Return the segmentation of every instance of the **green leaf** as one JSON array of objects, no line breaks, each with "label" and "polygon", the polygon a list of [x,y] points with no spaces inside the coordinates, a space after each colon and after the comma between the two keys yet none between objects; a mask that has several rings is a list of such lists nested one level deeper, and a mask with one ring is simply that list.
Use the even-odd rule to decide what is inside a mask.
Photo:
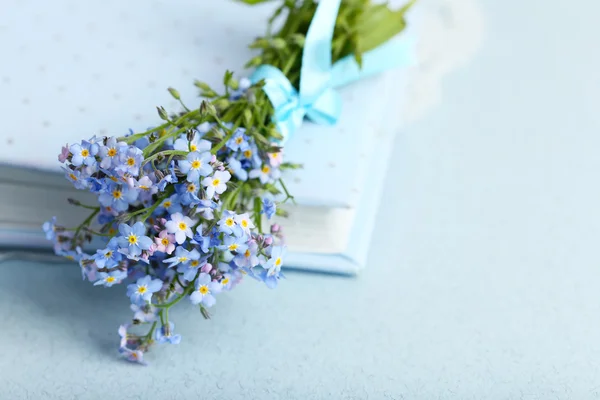
[{"label": "green leaf", "polygon": [[261,213],[262,205],[260,197],[255,197],[254,200],[253,208],[255,221],[254,221],[257,227],[259,232],[262,233],[262,215]]},{"label": "green leaf", "polygon": [[406,27],[405,14],[417,0],[412,0],[403,7],[395,11],[388,8],[388,4],[378,4],[370,6],[359,19],[357,27],[358,34],[357,49],[357,53],[363,53],[376,48],[402,31]]}]

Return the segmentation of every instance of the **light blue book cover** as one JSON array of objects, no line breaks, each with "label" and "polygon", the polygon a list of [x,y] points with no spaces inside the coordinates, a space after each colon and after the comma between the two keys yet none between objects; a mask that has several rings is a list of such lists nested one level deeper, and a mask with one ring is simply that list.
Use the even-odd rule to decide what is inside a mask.
[{"label": "light blue book cover", "polygon": [[[238,78],[247,74],[242,65],[254,55],[247,45],[262,33],[275,4],[250,7],[233,1],[216,2],[181,0],[166,3],[137,0],[76,3],[65,0],[51,2],[16,3],[0,14],[0,43],[7,63],[2,66],[0,107],[11,116],[0,134],[0,161],[8,165],[60,172],[57,156],[61,146],[91,135],[121,136],[129,130],[142,131],[157,123],[156,105],[177,111],[178,107],[165,89],[174,86],[188,105],[200,102],[193,81],[197,78],[219,88],[224,70],[236,71]],[[328,237],[334,244],[313,252],[309,242],[297,245],[299,235],[310,235],[310,226],[299,231],[289,228],[287,266],[352,274],[363,266],[385,173],[393,135],[401,129],[400,113],[407,71],[396,70],[340,88],[344,108],[339,123],[333,127],[306,123],[286,144],[284,155],[287,161],[303,164],[303,168],[285,176],[287,186],[301,209],[340,210],[345,215],[331,220],[343,222],[338,234],[342,239]],[[0,227],[0,241],[6,246],[21,244],[36,247],[47,246],[37,222],[45,212],[48,218],[62,210],[66,186],[53,186],[54,179],[43,178],[48,184],[38,206],[30,199],[23,201],[4,193],[2,203],[17,204],[21,213],[34,206],[27,224],[19,226],[19,220],[4,221]],[[22,187],[37,180],[34,172],[8,172],[2,169],[0,182],[19,181]],[[397,39],[415,40],[409,28]],[[290,208],[291,219],[299,213],[298,208]],[[78,211],[69,209],[69,217],[75,217]]]}]

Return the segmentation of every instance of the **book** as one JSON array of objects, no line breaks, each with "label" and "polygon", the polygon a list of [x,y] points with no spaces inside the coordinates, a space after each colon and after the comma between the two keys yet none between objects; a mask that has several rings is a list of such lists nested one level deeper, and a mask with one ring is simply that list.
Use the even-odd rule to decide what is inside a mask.
[{"label": "book", "polygon": [[[40,225],[54,215],[63,225],[74,226],[86,216],[85,211],[66,203],[69,197],[89,203],[96,201],[90,194],[76,190],[62,176],[57,156],[61,146],[94,135],[122,136],[130,129],[141,132],[159,120],[154,111],[157,105],[178,108],[164,88],[175,87],[188,105],[199,102],[192,84],[195,77],[217,87],[225,70],[244,71],[242,64],[253,56],[247,46],[253,38],[260,35],[273,8],[272,4],[250,7],[234,2],[201,2],[182,0],[177,8],[135,0],[105,7],[103,2],[89,2],[84,9],[67,0],[58,0],[48,4],[41,2],[35,10],[17,4],[2,16],[8,58],[20,60],[9,64],[2,81],[3,95],[0,104],[10,118],[0,135],[0,188],[0,246],[9,249],[49,249]],[[284,179],[297,204],[285,204],[289,217],[279,221],[285,233],[288,248],[287,267],[352,274],[364,267],[371,233],[394,135],[401,127],[400,115],[407,78],[406,70],[395,70],[341,88],[343,108],[338,125],[331,127],[307,123],[286,142],[284,153],[286,161],[303,164],[303,169],[289,172]],[[41,19],[48,29],[31,29]],[[171,29],[152,30],[147,27],[165,25]],[[409,28],[399,39],[406,40],[412,34]],[[65,24],[67,18],[75,23]]]}]

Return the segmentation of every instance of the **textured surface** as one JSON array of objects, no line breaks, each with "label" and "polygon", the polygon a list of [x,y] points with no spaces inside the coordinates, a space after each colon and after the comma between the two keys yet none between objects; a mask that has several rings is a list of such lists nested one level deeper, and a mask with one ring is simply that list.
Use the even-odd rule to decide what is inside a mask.
[{"label": "textured surface", "polygon": [[519,8],[491,0],[482,3],[487,17],[485,46],[469,65],[445,81],[443,105],[396,140],[394,151],[395,163],[389,173],[367,273],[355,279],[292,273],[277,291],[269,291],[249,281],[230,294],[219,298],[212,322],[204,322],[191,307],[177,308],[173,317],[185,339],[179,347],[159,348],[148,356],[151,367],[140,368],[115,360],[116,326],[129,316],[122,288],[106,290],[80,283],[77,268],[65,266],[44,267],[18,262],[4,263],[5,272],[0,280],[0,398],[15,399],[183,399],[200,398],[241,399],[600,399],[600,310],[598,252],[600,218],[597,174],[600,169],[598,104],[600,60],[594,51],[599,3],[579,1],[577,7],[537,0],[519,3]]}]

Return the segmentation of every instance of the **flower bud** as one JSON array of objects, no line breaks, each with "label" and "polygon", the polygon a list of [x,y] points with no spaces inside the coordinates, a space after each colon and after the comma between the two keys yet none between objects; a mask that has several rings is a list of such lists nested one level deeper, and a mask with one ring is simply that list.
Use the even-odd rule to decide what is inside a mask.
[{"label": "flower bud", "polygon": [[179,92],[175,89],[171,87],[170,87],[167,89],[174,99],[175,98],[176,100],[180,100],[180,96]]},{"label": "flower bud", "polygon": [[159,116],[162,120],[164,120],[168,121],[168,115],[164,107],[160,106],[161,107],[157,107],[157,111]]}]

